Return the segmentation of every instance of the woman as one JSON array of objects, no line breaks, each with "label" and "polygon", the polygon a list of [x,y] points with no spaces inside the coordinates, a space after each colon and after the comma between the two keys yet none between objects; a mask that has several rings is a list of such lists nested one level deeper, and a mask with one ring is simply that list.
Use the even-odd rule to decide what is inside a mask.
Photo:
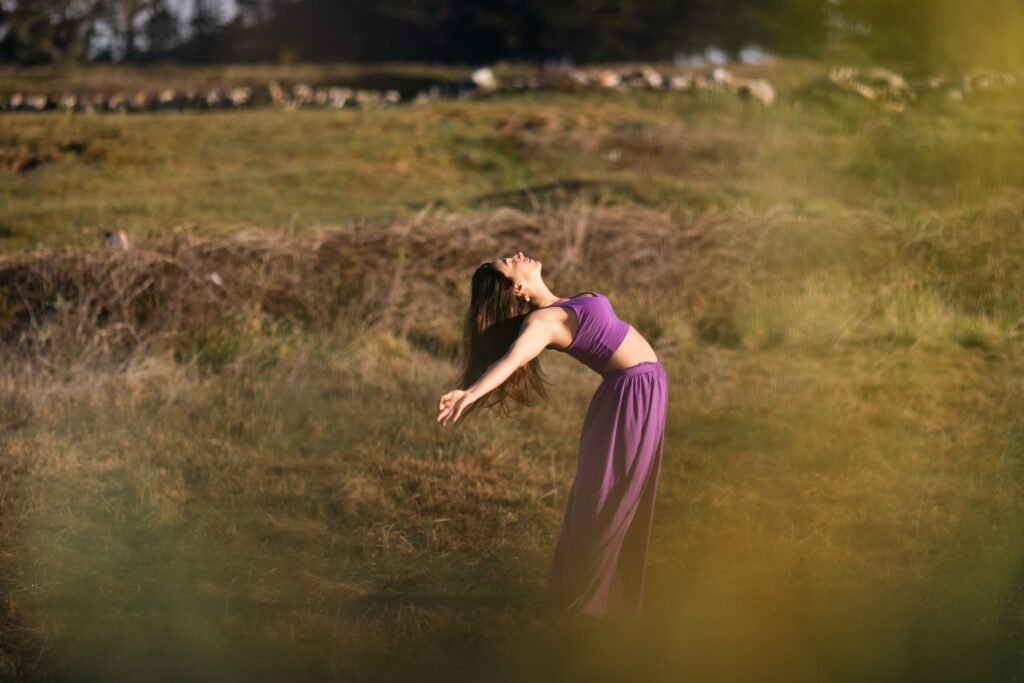
[{"label": "woman", "polygon": [[465,366],[460,387],[441,396],[437,420],[443,426],[456,421],[488,394],[490,404],[507,409],[508,399],[530,406],[533,394],[546,397],[537,357],[547,347],[568,353],[604,376],[587,409],[580,440],[576,475],[568,499],[548,582],[547,601],[564,616],[639,617],[642,613],[644,571],[662,452],[667,405],[667,376],[653,349],[635,329],[615,316],[607,297],[587,291],[564,299],[553,294],[541,279],[541,263],[521,253],[481,264],[473,274],[470,305],[465,320]]}]

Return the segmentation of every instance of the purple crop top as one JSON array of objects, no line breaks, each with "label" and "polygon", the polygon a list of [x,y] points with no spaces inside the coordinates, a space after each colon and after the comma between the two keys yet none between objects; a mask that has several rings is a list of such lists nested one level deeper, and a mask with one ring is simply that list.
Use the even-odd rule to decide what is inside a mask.
[{"label": "purple crop top", "polygon": [[[593,292],[582,292],[563,301],[554,303],[546,307],[570,307],[576,312],[578,323],[577,332],[569,346],[563,350],[599,374],[626,337],[630,328],[629,324],[617,318],[607,297]],[[582,294],[594,294],[589,297],[581,297]]]}]

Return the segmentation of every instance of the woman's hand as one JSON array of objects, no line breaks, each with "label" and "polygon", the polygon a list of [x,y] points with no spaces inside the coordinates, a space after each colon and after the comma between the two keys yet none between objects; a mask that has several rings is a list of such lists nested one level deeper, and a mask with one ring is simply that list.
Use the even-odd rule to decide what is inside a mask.
[{"label": "woman's hand", "polygon": [[476,400],[468,391],[457,389],[444,394],[440,399],[438,407],[439,413],[436,421],[441,423],[442,428],[450,422],[455,422],[459,418],[466,408]]}]

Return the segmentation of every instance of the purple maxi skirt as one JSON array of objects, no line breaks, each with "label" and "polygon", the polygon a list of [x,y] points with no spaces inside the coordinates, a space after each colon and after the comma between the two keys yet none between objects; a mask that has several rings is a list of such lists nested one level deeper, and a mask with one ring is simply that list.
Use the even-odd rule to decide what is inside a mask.
[{"label": "purple maxi skirt", "polygon": [[567,501],[562,527],[552,562],[547,591],[547,602],[564,616],[576,615],[638,617],[643,613],[644,574],[663,448],[667,408],[667,377],[663,366],[655,360],[605,374],[589,405],[582,428],[576,474]]}]

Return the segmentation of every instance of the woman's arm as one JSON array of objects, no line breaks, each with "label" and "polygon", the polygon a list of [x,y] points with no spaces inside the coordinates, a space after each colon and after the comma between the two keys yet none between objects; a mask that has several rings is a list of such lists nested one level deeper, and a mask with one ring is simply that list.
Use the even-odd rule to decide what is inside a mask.
[{"label": "woman's arm", "polygon": [[484,373],[467,391],[476,401],[502,384],[514,372],[536,357],[551,343],[552,325],[549,321],[532,320],[528,318],[514,343],[505,354],[491,365]]},{"label": "woman's arm", "polygon": [[532,321],[528,315],[516,340],[505,354],[492,364],[488,368],[474,384],[466,390],[454,390],[442,396],[439,402],[439,413],[437,421],[445,425],[450,421],[455,422],[465,409],[474,402],[499,386],[518,369],[536,357],[551,343],[554,325],[551,321],[534,318]]}]

